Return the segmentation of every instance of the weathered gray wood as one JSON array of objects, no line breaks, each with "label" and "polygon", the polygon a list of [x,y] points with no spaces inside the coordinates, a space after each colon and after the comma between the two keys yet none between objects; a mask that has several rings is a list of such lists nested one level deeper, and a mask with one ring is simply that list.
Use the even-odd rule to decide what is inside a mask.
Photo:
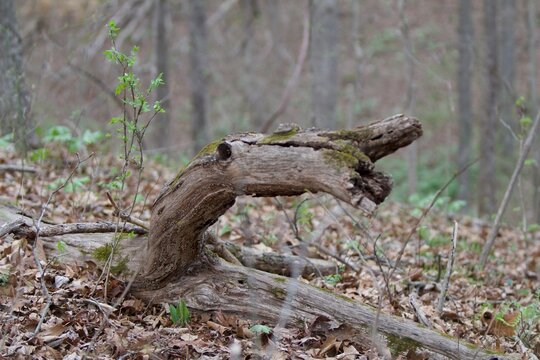
[{"label": "weathered gray wood", "polygon": [[297,125],[289,124],[280,128],[271,135],[255,134],[232,135],[206,146],[188,166],[166,185],[153,205],[146,262],[138,279],[134,284],[134,288],[157,289],[197,267],[205,260],[202,254],[205,231],[229,208],[233,205],[237,196],[284,196],[297,195],[307,192],[325,192],[359,208],[369,215],[390,192],[392,185],[391,178],[375,170],[372,162],[412,142],[422,134],[421,126],[417,119],[397,115],[385,120],[351,130],[329,131],[312,130],[302,131]]},{"label": "weathered gray wood", "polygon": [[328,275],[338,273],[338,268],[337,264],[331,261],[321,259],[309,258],[298,256],[281,254],[273,252],[260,253],[249,247],[239,246],[229,243],[225,243],[226,248],[245,266],[274,274],[279,274],[285,276],[291,276],[291,267],[297,267],[303,276],[308,276],[312,274],[319,275]]}]

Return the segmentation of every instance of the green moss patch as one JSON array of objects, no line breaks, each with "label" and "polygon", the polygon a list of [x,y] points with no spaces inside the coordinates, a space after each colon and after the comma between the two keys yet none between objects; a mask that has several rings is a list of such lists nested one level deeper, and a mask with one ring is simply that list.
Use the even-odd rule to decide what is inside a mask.
[{"label": "green moss patch", "polygon": [[351,140],[360,143],[362,143],[370,139],[373,135],[373,131],[367,128],[360,128],[362,129],[350,130],[339,130],[329,133],[325,134],[329,139],[336,140],[336,139]]},{"label": "green moss patch", "polygon": [[97,260],[103,262],[107,261],[112,253],[112,245],[110,244],[106,244],[102,246],[97,248],[93,251],[92,256]]},{"label": "green moss patch", "polygon": [[279,299],[285,299],[287,294],[286,290],[283,289],[278,287],[275,287],[271,288],[271,291],[274,296]]},{"label": "green moss patch", "polygon": [[291,129],[286,131],[278,131],[265,137],[258,141],[258,144],[269,144],[287,140],[295,135],[299,132],[300,128],[298,125],[293,125]]},{"label": "green moss patch", "polygon": [[385,334],[387,340],[387,344],[389,349],[393,356],[397,356],[401,354],[410,350],[417,350],[418,348],[422,348],[422,345],[418,342],[414,340],[407,338],[389,334]]}]

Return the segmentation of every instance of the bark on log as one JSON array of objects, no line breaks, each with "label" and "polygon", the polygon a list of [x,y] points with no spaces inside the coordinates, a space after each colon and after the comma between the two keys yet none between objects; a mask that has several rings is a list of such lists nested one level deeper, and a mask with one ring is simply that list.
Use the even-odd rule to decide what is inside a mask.
[{"label": "bark on log", "polygon": [[[262,196],[297,195],[306,192],[326,192],[361,209],[369,215],[390,192],[392,179],[374,169],[373,162],[412,142],[422,134],[418,120],[399,115],[367,126],[345,131],[301,130],[293,124],[283,127],[271,135],[249,134],[230,136],[209,145],[163,189],[153,206],[151,224],[148,239],[141,237],[122,242],[118,251],[129,259],[128,266],[132,271],[142,270],[134,285],[134,295],[149,301],[174,302],[184,298],[191,308],[207,311],[221,311],[272,323],[276,323],[285,316],[294,325],[311,324],[321,315],[335,324],[346,324],[363,332],[367,341],[376,316],[376,310],[352,300],[331,294],[298,281],[221,261],[205,251],[206,231],[234,202],[236,197],[243,195]],[[378,329],[385,337],[390,348],[416,347],[428,349],[453,359],[492,359],[491,355],[468,344],[451,339],[408,320],[380,313]],[[87,257],[91,249],[106,245],[113,239],[109,234],[62,235],[62,239],[72,260]],[[55,250],[56,239],[43,237],[46,248]],[[139,251],[146,242],[147,253]],[[4,214],[0,210],[0,226]],[[85,251],[79,251],[81,245],[86,247]]]},{"label": "bark on log", "polygon": [[260,253],[249,247],[237,246],[230,243],[223,244],[244,266],[275,274],[286,276],[291,276],[291,267],[298,267],[302,275],[306,277],[312,274],[324,276],[337,273],[339,268],[334,262],[321,259],[300,257],[302,256],[280,254],[273,252]]},{"label": "bark on log", "polygon": [[302,131],[294,123],[283,126],[271,135],[255,134],[232,135],[206,146],[187,167],[183,170],[166,186],[153,204],[146,262],[138,279],[134,284],[134,289],[158,289],[201,266],[205,261],[202,251],[205,241],[205,232],[225,211],[233,205],[237,196],[276,196],[299,195],[305,192],[326,192],[371,214],[377,204],[383,201],[390,192],[392,185],[391,178],[375,170],[372,162],[410,143],[422,134],[420,123],[415,119],[398,115],[385,120],[351,130],[329,131],[312,130]]}]

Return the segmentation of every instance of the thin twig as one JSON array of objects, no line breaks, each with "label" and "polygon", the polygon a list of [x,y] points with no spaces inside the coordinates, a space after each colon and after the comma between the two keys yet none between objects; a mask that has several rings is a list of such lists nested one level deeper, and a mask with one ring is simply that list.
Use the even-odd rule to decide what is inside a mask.
[{"label": "thin twig", "polygon": [[519,158],[499,208],[494,222],[491,228],[486,242],[484,246],[480,257],[479,268],[483,270],[487,262],[488,257],[497,235],[501,224],[502,218],[509,202],[511,195],[524,164],[526,158],[532,146],[540,121],[540,111],[536,117],[532,126],[529,131]]},{"label": "thin twig", "polygon": [[413,227],[407,236],[401,248],[397,258],[394,265],[391,270],[389,276],[391,278],[395,271],[399,266],[406,248],[412,237],[416,232],[420,224],[427,215],[434,205],[440,196],[448,187],[454,180],[467,170],[467,169],[478,161],[478,158],[471,162],[455,173],[453,175],[437,192],[430,203],[423,211],[421,215],[417,220]]},{"label": "thin twig", "polygon": [[417,292],[413,290],[410,294],[409,297],[409,302],[419,321],[421,323],[425,326],[431,329],[432,329],[432,325],[418,302],[418,296]]},{"label": "thin twig", "polygon": [[437,310],[440,315],[443,309],[447,291],[449,286],[450,282],[451,275],[455,258],[455,253],[457,246],[458,229],[458,225],[457,221],[454,221],[454,225],[452,233],[452,244],[450,253],[447,265],[447,268],[445,276],[438,301]]},{"label": "thin twig", "polygon": [[52,299],[45,282],[45,270],[42,266],[38,256],[37,251],[41,229],[41,223],[49,205],[57,193],[63,189],[67,185],[78,169],[80,165],[94,155],[94,153],[91,154],[83,160],[81,160],[77,152],[77,163],[65,181],[50,194],[46,202],[42,207],[40,215],[37,221],[34,221],[35,233],[35,240],[32,249],[35,264],[40,274],[40,281],[42,292],[46,299],[45,305],[40,315],[40,318],[32,335],[32,337],[36,336],[39,332],[52,302]]},{"label": "thin twig", "polygon": [[126,213],[120,209],[118,205],[114,200],[111,194],[107,190],[106,195],[107,197],[113,206],[115,210],[113,214],[114,216],[118,216],[121,219],[130,223],[138,226],[148,231],[150,227],[149,223],[142,220],[136,218]]}]

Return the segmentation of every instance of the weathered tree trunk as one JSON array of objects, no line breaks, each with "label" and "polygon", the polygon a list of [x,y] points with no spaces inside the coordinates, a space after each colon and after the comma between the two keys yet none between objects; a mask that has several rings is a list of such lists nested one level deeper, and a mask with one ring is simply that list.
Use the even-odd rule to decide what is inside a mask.
[{"label": "weathered tree trunk", "polygon": [[[471,162],[472,156],[472,123],[473,119],[472,108],[472,83],[474,47],[474,30],[472,16],[472,7],[471,0],[460,0],[459,5],[458,46],[459,56],[457,80],[458,92],[458,102],[459,142],[457,160],[457,170],[465,168]],[[458,197],[463,200],[469,202],[471,194],[470,189],[470,171],[465,171],[458,179]]]},{"label": "weathered tree trunk", "polygon": [[338,11],[338,2],[335,0],[313,0],[310,2],[311,12],[311,26],[310,63],[312,78],[311,92],[312,104],[312,124],[315,126],[330,129],[335,129],[336,125],[336,113],[338,86],[338,30],[339,26]]},{"label": "weathered tree trunk", "polygon": [[[244,195],[261,196],[296,195],[306,192],[326,192],[369,213],[389,194],[392,184],[389,177],[375,170],[373,162],[412,142],[423,133],[418,120],[398,115],[391,118],[352,130],[330,131],[309,130],[303,131],[293,124],[283,126],[271,135],[253,134],[233,135],[208,145],[162,191],[153,205],[149,239],[140,237],[121,242],[118,251],[121,258],[129,259],[128,268],[139,273],[132,290],[136,296],[149,301],[175,302],[183,298],[191,308],[207,311],[221,311],[272,323],[276,323],[285,316],[286,322],[298,326],[309,325],[322,316],[334,326],[345,324],[356,329],[368,344],[371,340],[371,329],[377,316],[376,310],[347,298],[333,295],[296,280],[274,275],[221,261],[206,250],[204,245],[209,236],[206,231],[234,202],[236,197]],[[405,319],[379,313],[376,328],[384,335],[390,349],[419,348],[431,350],[453,359],[489,359],[488,354],[465,343],[453,340]],[[69,259],[85,260],[97,248],[108,244],[113,238],[112,234],[79,234],[62,236]],[[17,218],[12,212],[0,207],[0,226]],[[46,249],[56,250],[57,237],[41,237]],[[147,251],[140,251],[142,245]]]},{"label": "weathered tree trunk", "polygon": [[28,145],[35,145],[36,140],[35,138],[33,124],[30,114],[30,98],[27,89],[24,77],[22,53],[22,40],[18,32],[18,27],[15,10],[15,1],[11,0],[0,1],[0,135],[5,135],[13,132],[15,144],[18,150],[23,152],[27,150]]},{"label": "weathered tree trunk", "polygon": [[497,112],[499,89],[497,50],[497,1],[488,0],[484,0],[483,4],[484,10],[484,27],[485,49],[484,59],[485,69],[485,97],[483,121],[482,127],[480,172],[479,181],[479,213],[482,215],[490,215],[496,208],[496,189],[495,162],[495,144],[498,125]]},{"label": "weathered tree trunk", "polygon": [[368,126],[346,131],[300,131],[297,125],[288,125],[271,135],[249,134],[228,137],[206,146],[188,166],[164,188],[153,206],[146,263],[135,286],[147,289],[158,289],[206,261],[202,251],[205,239],[205,230],[233,205],[237,196],[245,195],[260,196],[299,195],[305,192],[327,192],[370,213],[374,210],[376,205],[384,200],[391,190],[391,178],[374,170],[372,162],[410,143],[420,135],[420,125],[416,120],[398,116]]},{"label": "weathered tree trunk", "polygon": [[191,99],[192,125],[192,138],[194,141],[194,153],[209,141],[207,111],[207,91],[208,69],[207,38],[205,0],[189,0],[190,18],[189,25],[190,33],[190,48],[189,52],[190,64]]}]

